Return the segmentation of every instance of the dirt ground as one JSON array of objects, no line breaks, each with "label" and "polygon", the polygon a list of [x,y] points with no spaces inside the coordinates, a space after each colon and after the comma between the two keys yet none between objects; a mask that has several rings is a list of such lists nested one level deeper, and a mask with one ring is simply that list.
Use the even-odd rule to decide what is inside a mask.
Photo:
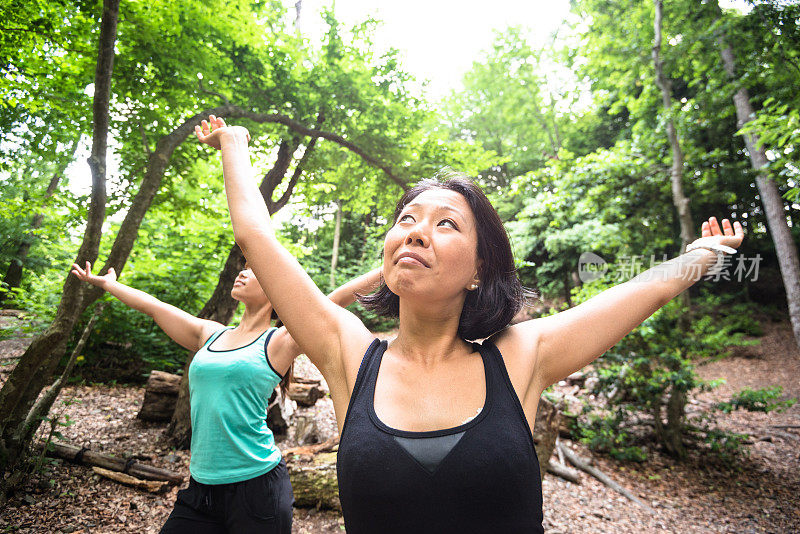
[{"label": "dirt ground", "polygon": [[[686,463],[678,463],[654,450],[644,464],[620,462],[573,444],[575,450],[655,509],[652,515],[582,472],[579,486],[547,474],[543,483],[545,530],[551,533],[732,532],[800,532],[800,404],[782,413],[759,414],[739,411],[715,416],[719,428],[751,435],[746,454],[733,470],[720,468],[696,451]],[[177,487],[159,496],[124,486],[97,476],[88,468],[59,461],[46,460],[41,475],[31,477],[0,514],[0,532],[55,533],[81,532],[102,533],[132,532],[157,533],[172,508]],[[172,450],[161,437],[165,425],[141,422],[136,417],[144,391],[142,387],[91,385],[65,388],[52,413],[75,423],[60,430],[69,443],[120,456],[137,455],[149,464],[188,474],[188,452]],[[705,412],[710,406],[746,386],[757,388],[780,384],[788,396],[800,398],[800,351],[796,348],[788,322],[765,323],[760,346],[737,349],[734,356],[698,367],[702,378],[724,378],[726,383],[714,390],[694,396],[690,409]],[[345,531],[337,512],[295,509],[294,533],[333,533]],[[301,413],[315,416],[321,440],[336,433],[330,398],[323,398],[314,408],[301,409]],[[0,341],[0,382],[4,381],[24,343],[19,340]],[[305,360],[298,364],[300,374],[313,376],[317,371]],[[291,447],[291,438],[279,444]]]}]

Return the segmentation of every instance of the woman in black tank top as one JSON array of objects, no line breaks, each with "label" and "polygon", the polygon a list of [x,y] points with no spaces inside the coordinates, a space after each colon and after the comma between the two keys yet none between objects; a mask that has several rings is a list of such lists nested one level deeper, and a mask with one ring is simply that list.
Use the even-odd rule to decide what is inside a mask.
[{"label": "woman in black tank top", "polygon": [[[381,314],[399,317],[399,335],[389,343],[377,341],[356,316],[331,304],[276,238],[249,162],[247,131],[212,116],[196,133],[202,141],[221,150],[226,191],[235,236],[263,288],[295,340],[322,373],[329,386],[341,434],[337,469],[345,524],[348,533],[542,532],[542,500],[539,468],[530,433],[541,393],[546,387],[593,361],[658,309],[694,283],[723,254],[742,243],[743,229],[724,220],[722,230],[714,217],[702,224],[703,235],[689,251],[562,313],[507,326],[523,304],[525,293],[517,277],[509,241],[501,220],[482,191],[466,177],[452,173],[437,180],[423,180],[403,195],[395,210],[394,224],[385,238],[382,288],[361,301]],[[468,341],[488,338],[480,345]]]},{"label": "woman in black tank top", "polygon": [[382,533],[441,532],[542,532],[542,501],[539,466],[531,434],[523,412],[496,347],[489,342],[473,347],[483,361],[486,384],[485,404],[476,417],[454,428],[422,432],[412,432],[394,429],[381,422],[374,411],[373,400],[377,375],[387,343],[375,340],[364,357],[352,397],[340,442],[337,465],[340,496],[348,532]]}]

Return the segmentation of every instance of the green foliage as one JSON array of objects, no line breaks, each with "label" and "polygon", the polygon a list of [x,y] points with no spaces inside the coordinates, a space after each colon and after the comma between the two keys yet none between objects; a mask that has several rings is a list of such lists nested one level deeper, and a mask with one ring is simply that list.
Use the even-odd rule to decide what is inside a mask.
[{"label": "green foliage", "polygon": [[725,413],[729,413],[738,409],[768,413],[774,410],[780,412],[784,411],[797,403],[797,399],[793,398],[783,400],[779,400],[783,395],[783,388],[780,385],[756,390],[747,387],[732,396],[730,402],[726,402],[718,403],[716,407]]},{"label": "green foliage", "polygon": [[[377,22],[370,19],[346,29],[330,11],[323,15],[327,30],[321,43],[298,36],[281,1],[122,2],[113,82],[108,216],[100,261],[108,251],[159,140],[189,116],[227,101],[259,113],[278,113],[345,137],[410,183],[447,165],[478,176],[509,229],[524,284],[576,304],[627,277],[580,286],[575,273],[580,253],[593,251],[615,266],[630,256],[675,255],[680,245],[668,177],[671,156],[664,128],[667,117],[675,122],[686,157],[684,183],[695,220],[732,213],[746,224],[748,248],[773,254],[762,210],[744,152],[731,97],[736,88],[720,65],[717,38],[721,31],[734,48],[742,82],[749,88],[758,117],[744,131],[757,133],[771,155],[769,169],[787,200],[797,201],[798,175],[798,6],[776,1],[754,2],[750,12],[718,11],[714,3],[675,2],[665,6],[663,57],[673,88],[673,107],[664,111],[652,69],[652,2],[581,0],[573,2],[573,17],[547,45],[534,45],[523,27],[502,30],[465,76],[462,90],[438,104],[417,93],[396,49],[380,54],[373,43]],[[31,241],[22,284],[11,302],[38,317],[29,330],[40,328],[54,314],[67,270],[76,252],[88,203],[62,179],[51,199],[43,198],[49,180],[85,152],[91,125],[91,94],[101,3],[36,1],[3,3],[0,13],[8,29],[0,38],[0,273],[14,260],[19,243]],[[210,294],[232,240],[217,160],[207,149],[191,141],[178,146],[120,279],[195,314]],[[380,263],[382,238],[400,187],[362,158],[322,138],[304,163],[279,235],[325,292]],[[686,312],[670,304],[623,340],[600,362],[601,390],[620,392],[614,401],[631,412],[650,410],[675,388],[702,388],[691,367],[696,358],[721,356],[729,346],[761,332],[751,304],[738,292],[700,296],[689,332],[676,327]],[[99,323],[87,349],[82,370],[129,357],[132,367],[176,369],[185,353],[165,337],[149,318],[113,303]],[[262,173],[271,167],[280,141],[298,142],[298,156],[310,142],[279,125],[240,121],[252,131],[255,168]],[[334,284],[330,282],[334,205],[343,205],[342,236]],[[374,330],[393,326],[356,306],[351,308]],[[42,213],[44,226],[31,233],[31,220]],[[786,216],[798,221],[796,202]],[[284,181],[273,198],[287,191]]]},{"label": "green foliage", "polygon": [[746,447],[746,442],[750,435],[726,431],[711,427],[707,427],[703,429],[703,438],[702,442],[709,452],[709,457],[719,462],[729,468],[735,468],[741,465],[739,461],[744,457],[749,456],[749,451]]},{"label": "green foliage", "polygon": [[[594,391],[604,402],[603,409],[611,413],[601,418],[597,416],[582,424],[582,437],[589,444],[615,455],[631,455],[628,449],[631,445],[624,429],[642,417],[657,418],[654,437],[657,442],[665,439],[662,428],[663,406],[676,394],[684,396],[696,390],[707,390],[716,384],[701,380],[694,370],[697,359],[722,357],[730,346],[754,344],[744,338],[743,328],[748,328],[752,332],[758,328],[757,323],[742,322],[738,316],[738,308],[719,308],[721,299],[711,296],[699,300],[691,315],[676,298],[657,311],[605,353],[594,365],[594,372],[598,379]],[[599,280],[584,285],[581,289],[574,291],[574,301],[583,303],[608,287],[608,282]],[[687,438],[690,430],[685,414],[681,411],[679,421],[667,421],[668,425],[678,426]],[[702,312],[710,308],[717,310],[716,317]]]},{"label": "green foliage", "polygon": [[623,416],[621,411],[617,411],[614,415],[604,416],[596,414],[589,414],[587,418],[578,420],[578,439],[592,449],[605,452],[619,460],[625,461],[642,462],[647,459],[647,453],[644,448],[631,444],[635,441],[632,436],[621,427]]},{"label": "green foliage", "polygon": [[[365,215],[343,211],[340,244],[334,287],[330,283],[330,275],[334,222],[333,214],[320,214],[315,218],[297,217],[281,227],[279,236],[283,243],[292,246],[291,250],[320,289],[328,292],[340,285],[380,265],[382,251],[384,227],[368,224],[375,219],[371,212]],[[383,318],[365,309],[356,302],[347,308],[358,316],[371,331],[386,331],[396,326],[396,320]]]},{"label": "green foliage", "polygon": [[791,202],[796,203],[800,201],[800,140],[800,109],[789,104],[779,102],[771,96],[764,101],[764,106],[757,116],[740,130],[742,134],[755,135],[770,159],[767,170],[785,192],[782,196]]}]

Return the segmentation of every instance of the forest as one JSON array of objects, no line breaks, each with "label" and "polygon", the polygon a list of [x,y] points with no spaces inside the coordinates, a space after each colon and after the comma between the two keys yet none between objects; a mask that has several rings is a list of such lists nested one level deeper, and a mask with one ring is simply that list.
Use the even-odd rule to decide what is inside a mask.
[{"label": "forest", "polygon": [[[517,274],[530,295],[513,323],[557,315],[686,251],[710,216],[740,223],[746,235],[736,254],[720,256],[720,267],[656,311],[597,360],[544,390],[532,431],[541,470],[545,532],[799,532],[800,523],[800,259],[800,3],[790,0],[570,0],[566,18],[545,35],[534,34],[534,19],[497,29],[456,86],[439,96],[404,63],[404,42],[383,43],[382,22],[365,6],[359,23],[343,22],[335,1],[314,12],[308,0],[147,0],[0,0],[0,471],[0,531],[5,532],[159,532],[189,478],[191,429],[188,370],[194,354],[171,339],[151,317],[70,273],[73,264],[92,268],[205,321],[234,325],[246,311],[231,294],[246,258],[234,239],[219,154],[196,138],[194,129],[212,114],[247,129],[258,186],[280,240],[324,294],[383,264],[384,237],[395,224],[395,202],[421,179],[456,170],[472,177],[494,205],[510,238]],[[295,498],[292,532],[344,532],[336,475],[339,432],[329,386],[307,356],[298,356],[287,391],[273,391],[267,421],[289,470]],[[396,337],[399,323],[355,302],[347,306],[380,340]],[[441,20],[441,41],[460,30]],[[321,35],[303,29],[314,22]]]}]

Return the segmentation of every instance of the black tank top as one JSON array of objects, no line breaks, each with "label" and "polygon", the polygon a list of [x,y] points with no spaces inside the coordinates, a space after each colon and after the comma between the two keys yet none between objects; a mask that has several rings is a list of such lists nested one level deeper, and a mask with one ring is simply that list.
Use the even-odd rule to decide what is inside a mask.
[{"label": "black tank top", "polygon": [[483,359],[486,383],[486,403],[477,417],[457,427],[437,431],[414,432],[391,429],[377,418],[373,403],[377,374],[388,342],[375,339],[367,350],[360,366],[341,436],[337,464],[338,484],[347,534],[374,533],[542,533],[542,500],[540,471],[532,436],[521,405],[510,381],[500,351],[489,341],[473,346]]}]

